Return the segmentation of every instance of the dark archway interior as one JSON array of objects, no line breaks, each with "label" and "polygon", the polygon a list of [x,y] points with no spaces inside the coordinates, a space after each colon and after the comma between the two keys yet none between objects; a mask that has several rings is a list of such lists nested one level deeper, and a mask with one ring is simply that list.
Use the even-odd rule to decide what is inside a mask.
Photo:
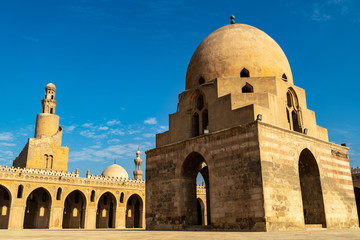
[{"label": "dark archway interior", "polygon": [[142,226],[142,208],[143,204],[141,199],[138,195],[134,194],[128,199],[126,209],[126,228],[141,228]]},{"label": "dark archway interior", "polygon": [[326,227],[325,214],[323,200],[322,190],[321,186],[319,170],[315,159],[312,153],[308,149],[304,149],[300,155],[299,164],[299,173],[301,190],[303,206],[303,209],[305,224],[321,224],[324,228]]},{"label": "dark archway interior", "polygon": [[0,185],[0,229],[7,229],[8,227],[10,210],[11,198],[8,190],[4,187]]},{"label": "dark archway interior", "polygon": [[354,187],[354,191],[355,195],[356,203],[358,215],[358,220],[360,225],[360,188],[356,187]]},{"label": "dark archway interior", "polygon": [[86,199],[83,193],[78,190],[75,190],[68,195],[65,200],[64,206],[63,219],[63,228],[84,228],[86,201]]},{"label": "dark archway interior", "polygon": [[183,216],[182,217],[184,220],[186,225],[199,225],[198,216],[197,197],[196,186],[196,182],[197,174],[200,173],[205,181],[206,191],[206,199],[207,221],[208,226],[211,224],[210,205],[210,197],[209,174],[208,167],[206,163],[204,158],[198,153],[192,151],[185,160],[182,167],[181,174],[181,178],[182,198],[182,212]]},{"label": "dark archway interior", "polygon": [[205,212],[204,205],[203,201],[199,198],[197,198],[197,215],[198,221],[197,225],[206,225],[205,220]]},{"label": "dark archway interior", "polygon": [[43,188],[38,188],[33,191],[28,197],[26,203],[24,222],[24,228],[33,229],[44,229],[49,228],[49,224],[51,204],[51,197],[49,193]]},{"label": "dark archway interior", "polygon": [[96,227],[99,228],[114,228],[115,226],[116,199],[113,194],[112,194],[108,192],[103,194],[100,198],[98,203]]}]

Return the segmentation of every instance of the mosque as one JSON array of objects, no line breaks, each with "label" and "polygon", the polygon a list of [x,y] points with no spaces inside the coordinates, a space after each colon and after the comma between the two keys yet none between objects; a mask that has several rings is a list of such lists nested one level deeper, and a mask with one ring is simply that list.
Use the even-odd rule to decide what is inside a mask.
[{"label": "mosque", "polygon": [[[185,89],[179,96],[177,112],[169,115],[169,130],[156,136],[156,148],[146,151],[146,229],[166,230],[201,229],[247,231],[281,231],[330,228],[334,229],[359,227],[347,147],[329,142],[327,130],[316,123],[315,113],[307,108],[305,90],[295,86],[289,63],[282,49],[269,35],[254,27],[243,24],[235,24],[233,16],[231,24],[218,29],[205,38],[196,49],[189,63],[186,75]],[[200,173],[205,181],[207,224],[201,222],[201,206],[196,196],[196,178]]]},{"label": "mosque", "polygon": [[79,176],[79,171],[68,172],[68,158],[69,148],[61,146],[63,129],[59,124],[59,116],[55,115],[55,111],[57,103],[55,99],[56,87],[52,82],[45,87],[45,96],[42,102],[42,112],[37,115],[35,133],[34,138],[30,138],[19,155],[13,162],[13,167],[6,167],[0,166],[0,229],[38,229],[83,228],[87,229],[104,228],[144,228],[145,188],[145,182],[142,177],[140,150],[136,152],[134,178],[130,179],[125,169],[115,163],[104,170],[101,176],[91,175],[88,169],[85,178]]},{"label": "mosque", "polygon": [[[18,229],[29,228],[48,228],[52,229],[71,228],[145,228],[151,230],[224,230],[247,231],[278,231],[332,228],[357,228],[359,225],[347,147],[329,142],[327,130],[316,123],[315,113],[307,108],[305,90],[295,86],[289,63],[282,49],[269,35],[254,27],[243,24],[236,24],[232,16],[232,23],[215,31],[203,40],[194,53],[188,66],[184,91],[179,96],[177,112],[169,115],[169,130],[156,136],[156,148],[146,151],[146,187],[142,176],[140,151],[136,151],[134,178],[130,179],[127,172],[116,163],[105,169],[100,177],[91,175],[89,169],[85,178],[79,176],[79,171],[68,172],[68,158],[69,148],[61,146],[63,130],[59,125],[59,117],[54,113],[57,103],[55,99],[56,87],[50,82],[45,88],[45,97],[42,101],[42,111],[37,117],[34,138],[30,138],[11,167],[0,167],[0,228]],[[204,178],[203,186],[195,185],[199,174]]]}]

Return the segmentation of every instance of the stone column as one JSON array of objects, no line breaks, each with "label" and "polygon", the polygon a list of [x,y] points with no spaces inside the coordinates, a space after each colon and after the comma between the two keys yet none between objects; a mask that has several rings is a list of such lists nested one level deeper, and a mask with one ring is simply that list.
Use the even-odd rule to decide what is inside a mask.
[{"label": "stone column", "polygon": [[[8,229],[23,229],[24,220],[25,212],[25,207],[26,207],[23,203],[21,204],[15,204],[13,203],[10,208],[10,212]],[[26,202],[25,203],[26,205]]]},{"label": "stone column", "polygon": [[62,229],[63,219],[63,211],[64,211],[63,207],[59,206],[55,207],[52,207],[51,209],[50,216],[49,229]]},{"label": "stone column", "polygon": [[[125,223],[126,225],[125,212],[126,210],[124,206],[119,206],[121,207],[117,207],[116,212],[115,228],[118,229],[124,229],[126,227]],[[123,203],[122,205],[124,205]]]},{"label": "stone column", "polygon": [[96,206],[89,206],[86,208],[85,219],[85,229],[96,229],[96,217],[97,219],[96,210]]}]

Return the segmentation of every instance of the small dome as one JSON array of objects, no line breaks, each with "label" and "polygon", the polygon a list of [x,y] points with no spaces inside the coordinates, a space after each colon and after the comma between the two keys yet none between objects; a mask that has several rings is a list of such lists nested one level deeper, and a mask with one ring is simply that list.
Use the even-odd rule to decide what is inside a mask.
[{"label": "small dome", "polygon": [[52,83],[48,83],[45,88],[46,89],[51,89],[56,90],[56,86]]},{"label": "small dome", "polygon": [[249,72],[250,77],[270,77],[275,76],[280,78],[285,74],[289,82],[292,83],[292,75],[289,63],[284,53],[279,45],[268,35],[257,28],[243,24],[231,24],[220,28],[213,32],[201,42],[194,53],[188,66],[186,77],[186,89],[196,88],[200,82],[208,82],[216,78],[227,77],[240,77],[240,73],[244,69]]},{"label": "small dome", "polygon": [[106,177],[129,178],[128,174],[124,168],[119,165],[115,164],[112,165],[108,167],[103,171],[102,176]]}]

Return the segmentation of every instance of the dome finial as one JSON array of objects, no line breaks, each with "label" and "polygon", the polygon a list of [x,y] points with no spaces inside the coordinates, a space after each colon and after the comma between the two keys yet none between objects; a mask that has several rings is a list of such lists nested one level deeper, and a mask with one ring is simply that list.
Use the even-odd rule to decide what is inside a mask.
[{"label": "dome finial", "polygon": [[114,164],[116,164],[116,158],[114,158]]},{"label": "dome finial", "polygon": [[231,24],[235,24],[235,16],[233,15],[230,16],[231,22]]}]

